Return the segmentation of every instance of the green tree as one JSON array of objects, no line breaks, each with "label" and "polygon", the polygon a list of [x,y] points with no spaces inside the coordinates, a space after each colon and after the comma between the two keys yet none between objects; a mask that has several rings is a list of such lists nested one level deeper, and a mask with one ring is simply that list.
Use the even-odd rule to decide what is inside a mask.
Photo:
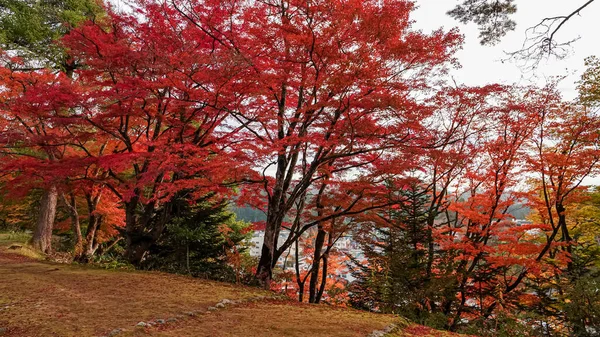
[{"label": "green tree", "polygon": [[143,264],[144,268],[161,270],[169,272],[189,274],[194,276],[231,281],[235,281],[237,272],[235,264],[242,259],[241,255],[245,254],[244,242],[250,235],[249,228],[250,224],[242,221],[237,221],[234,214],[226,201],[215,202],[210,200],[214,194],[208,194],[197,200],[191,201],[185,197],[178,197],[171,201],[172,205],[173,218],[167,225],[165,230],[157,241],[151,248]]},{"label": "green tree", "polygon": [[360,240],[367,263],[356,261],[357,269],[354,274],[358,279],[351,289],[351,301],[354,306],[366,309],[398,314],[408,318],[418,323],[440,328],[445,326],[447,318],[434,307],[443,300],[448,281],[441,274],[433,278],[427,275],[428,261],[428,246],[433,239],[427,220],[430,216],[430,195],[416,183],[404,188],[390,187],[396,191],[392,197],[400,201],[397,206],[381,212],[376,216],[382,220],[384,225],[366,226],[365,235]]},{"label": "green tree", "polygon": [[86,20],[95,19],[103,13],[102,5],[94,0],[0,0],[0,47],[5,50],[11,51],[28,62],[26,67],[33,69],[40,67],[48,67],[63,71],[70,76],[77,66],[62,46],[57,41],[74,27]]},{"label": "green tree", "polygon": [[598,107],[600,104],[600,59],[596,56],[591,56],[586,58],[585,63],[586,69],[582,75],[581,79],[578,83],[579,101],[584,105],[590,107]]},{"label": "green tree", "polygon": [[480,34],[479,35],[481,45],[493,45],[497,43],[509,32],[514,30],[516,26],[516,22],[510,18],[517,11],[517,7],[514,3],[514,0],[504,0],[500,1],[496,0],[491,1],[485,0],[465,0],[447,13],[464,24],[471,22],[476,23],[479,27]]}]

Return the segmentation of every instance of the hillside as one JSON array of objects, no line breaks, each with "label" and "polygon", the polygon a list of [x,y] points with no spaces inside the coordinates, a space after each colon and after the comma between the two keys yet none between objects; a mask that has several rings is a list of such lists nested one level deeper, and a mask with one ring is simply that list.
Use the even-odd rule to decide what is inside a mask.
[{"label": "hillside", "polygon": [[383,336],[383,330],[398,326],[395,331],[386,335],[392,337],[425,336],[450,336],[454,335],[410,324],[397,317],[321,305],[301,304],[280,298],[271,293],[252,288],[160,273],[109,270],[41,261],[22,254],[28,252],[27,247],[9,249],[12,244],[6,235],[0,234],[0,336],[28,337],[43,336],[121,336],[125,337],[152,336],[172,337],[177,336],[249,336],[327,336],[340,337]]}]

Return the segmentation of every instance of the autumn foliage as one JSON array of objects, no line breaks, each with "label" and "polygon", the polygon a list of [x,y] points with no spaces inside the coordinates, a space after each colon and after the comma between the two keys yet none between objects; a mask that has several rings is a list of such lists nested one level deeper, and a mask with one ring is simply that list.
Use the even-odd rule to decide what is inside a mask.
[{"label": "autumn foliage", "polygon": [[[285,291],[302,301],[352,303],[366,309],[397,312],[401,306],[415,318],[441,317],[442,327],[457,330],[462,324],[512,315],[524,303],[537,303],[529,284],[573,270],[574,241],[567,210],[585,200],[584,180],[598,173],[598,117],[587,108],[562,102],[553,85],[543,88],[496,85],[469,87],[452,82],[447,70],[459,66],[454,54],[461,46],[462,38],[455,29],[426,34],[411,27],[412,0],[167,1],[163,2],[139,0],[124,12],[105,6],[106,14],[80,23],[57,42],[74,68],[72,73],[25,67],[25,63],[5,50],[0,69],[0,183],[5,194],[15,200],[36,196],[41,199],[34,243],[45,251],[51,251],[50,239],[57,209],[67,215],[62,220],[75,236],[74,256],[81,261],[91,261],[98,248],[122,242],[124,259],[139,267],[166,236],[185,205],[201,199],[212,205],[224,205],[227,199],[265,212],[260,259],[255,269],[256,281],[264,287]],[[347,282],[335,276],[347,273],[351,261],[362,266],[357,273],[363,287],[348,291]],[[352,236],[365,256],[348,256],[334,247],[340,238]],[[527,204],[533,211],[531,224],[519,225],[509,213],[516,204]],[[410,306],[386,292],[420,294]],[[274,272],[283,257],[294,260],[294,269]],[[227,248],[237,271],[242,261],[236,248]],[[18,203],[1,208],[22,212]]]}]

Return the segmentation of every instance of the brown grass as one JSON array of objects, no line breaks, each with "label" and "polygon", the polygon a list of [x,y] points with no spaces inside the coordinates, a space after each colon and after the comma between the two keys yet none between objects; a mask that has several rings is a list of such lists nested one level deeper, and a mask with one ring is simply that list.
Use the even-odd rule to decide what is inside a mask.
[{"label": "brown grass", "polygon": [[41,260],[45,258],[42,254],[33,249],[28,243],[30,236],[26,234],[22,233],[0,233],[0,253],[6,254],[10,254],[19,255],[31,259],[37,260]]},{"label": "brown grass", "polygon": [[[180,316],[177,321],[148,328],[135,328],[138,322],[174,317],[185,312],[198,310],[203,312],[224,298],[235,300],[271,294],[257,289],[160,273],[105,270],[80,266],[49,263],[19,254],[19,250],[10,253],[7,243],[0,238],[0,328],[9,329],[1,336],[22,337],[52,336],[71,337],[104,336],[118,327],[127,329],[117,337],[140,337],[145,336],[168,337],[218,337],[241,336],[247,337],[306,336],[355,337],[366,336],[374,330],[379,330],[392,323],[402,322],[398,317],[319,305],[299,304],[295,302],[265,301],[243,304],[200,315],[196,317]],[[430,336],[454,336],[414,325],[389,337]]]},{"label": "brown grass", "polygon": [[256,295],[256,290],[232,285],[201,281],[185,277],[155,273],[109,271],[65,265],[33,262],[14,262],[12,254],[0,254],[0,300],[5,308],[0,313],[0,327],[7,327],[19,331],[22,336],[91,336],[102,335],[115,328],[135,326],[136,322],[175,315],[190,310],[203,309],[216,303],[224,298],[237,299]]},{"label": "brown grass", "polygon": [[275,337],[284,336],[295,337],[318,336],[333,336],[364,337],[376,329],[382,329],[396,320],[393,316],[372,314],[355,310],[341,309],[318,305],[283,303],[269,303],[261,302],[229,308],[200,316],[195,319],[164,326],[145,329],[137,329],[124,335],[130,337],[154,336],[159,337],[189,336],[200,337],[232,337],[236,336],[253,337]]}]

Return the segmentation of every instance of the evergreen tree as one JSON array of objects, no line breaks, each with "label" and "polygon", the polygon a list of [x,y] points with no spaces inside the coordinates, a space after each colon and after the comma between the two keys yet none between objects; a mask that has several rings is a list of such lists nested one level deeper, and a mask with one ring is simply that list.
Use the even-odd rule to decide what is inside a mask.
[{"label": "evergreen tree", "polygon": [[351,287],[351,304],[356,307],[401,315],[419,323],[442,327],[445,320],[442,315],[433,315],[433,307],[443,299],[444,280],[431,278],[427,275],[428,255],[427,248],[432,239],[431,228],[428,228],[427,221],[431,211],[428,206],[430,201],[428,194],[417,182],[405,188],[397,190],[394,197],[401,201],[397,205],[376,216],[384,220],[385,226],[365,224],[360,241],[367,263],[356,261],[354,274],[357,279]]},{"label": "evergreen tree", "polygon": [[171,202],[172,212],[172,220],[168,222],[166,228],[157,241],[153,244],[143,264],[144,268],[161,270],[169,272],[190,274],[194,276],[232,281],[236,280],[235,270],[230,262],[231,255],[245,254],[244,240],[248,238],[249,232],[249,224],[235,219],[234,213],[230,211],[228,203],[224,200],[217,202],[211,201],[213,194],[208,194],[197,200],[192,201],[182,196],[177,197]]},{"label": "evergreen tree", "polygon": [[33,63],[28,66],[42,66],[64,71],[67,75],[71,75],[76,66],[63,47],[57,41],[74,27],[86,20],[95,18],[102,15],[103,11],[101,2],[93,0],[60,0],[56,1],[44,0],[0,0],[0,48],[10,51],[15,55]]}]

